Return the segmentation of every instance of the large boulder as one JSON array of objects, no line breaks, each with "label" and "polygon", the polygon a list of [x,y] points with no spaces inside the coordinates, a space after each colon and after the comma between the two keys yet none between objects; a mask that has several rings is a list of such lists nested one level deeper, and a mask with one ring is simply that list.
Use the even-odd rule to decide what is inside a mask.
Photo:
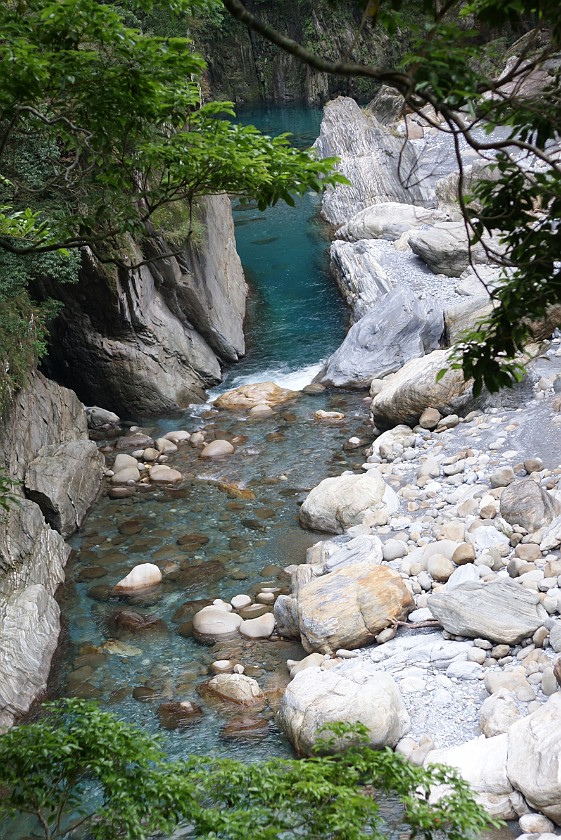
[{"label": "large boulder", "polygon": [[392,677],[367,664],[351,660],[327,671],[314,666],[300,671],[288,685],[282,700],[279,712],[280,725],[294,746],[298,755],[310,755],[320,735],[319,731],[325,724],[335,722],[360,723],[368,727],[370,744],[377,748],[394,745],[410,730],[410,719],[398,689]]},{"label": "large boulder", "polygon": [[398,572],[389,567],[368,563],[350,563],[314,579],[299,588],[297,596],[298,624],[303,648],[309,652],[333,653],[340,648],[351,650],[372,643],[376,635],[397,620],[405,620],[409,611],[415,607],[414,600]]},{"label": "large boulder", "polygon": [[341,533],[353,525],[361,524],[366,514],[372,514],[374,524],[386,524],[390,515],[397,511],[399,504],[397,496],[391,487],[387,485],[377,470],[371,470],[361,475],[345,475],[325,479],[309,493],[300,510],[300,523],[308,529],[333,533]]},{"label": "large boulder", "polygon": [[247,410],[259,405],[266,405],[273,406],[281,404],[298,396],[298,392],[283,388],[272,382],[262,382],[264,383],[249,384],[240,386],[219,396],[213,403],[217,408],[239,410]]},{"label": "large boulder", "polygon": [[[419,203],[422,197],[420,189],[410,174],[416,170],[416,154],[411,144],[395,136],[371,115],[362,110],[354,100],[348,97],[339,97],[325,106],[320,135],[315,145],[320,158],[339,156],[338,170],[349,179],[350,184],[327,189],[322,202],[322,214],[329,223],[340,225],[361,210],[373,204],[394,201],[410,204]],[[407,185],[408,178],[415,183]]]},{"label": "large boulder", "polygon": [[[470,380],[466,383],[461,371],[451,368],[450,350],[436,350],[420,359],[413,359],[400,370],[387,379],[382,389],[375,397],[372,403],[372,411],[375,424],[380,428],[385,429],[401,424],[413,426],[417,424],[422,413],[428,406],[437,409],[443,416],[463,411],[475,404]],[[437,381],[437,375],[443,368],[447,372]]]},{"label": "large boulder", "polygon": [[507,578],[503,578],[487,583],[466,583],[446,591],[433,594],[428,601],[428,607],[433,615],[449,633],[474,638],[484,638],[496,643],[516,644],[532,635],[547,620],[548,615],[541,603],[538,594],[523,587],[515,581]]},{"label": "large boulder", "polygon": [[337,240],[330,247],[330,266],[339,288],[351,313],[351,322],[356,322],[378,305],[381,298],[396,289],[396,282],[383,266],[384,253],[381,247],[372,241],[346,242]]},{"label": "large boulder", "polygon": [[343,343],[328,360],[320,379],[323,384],[330,384],[339,387],[368,388],[373,379],[383,377],[398,370],[411,359],[420,357],[437,348],[444,330],[443,311],[432,299],[420,301],[408,287],[400,287],[382,297],[376,306],[351,327]]},{"label": "large boulder", "polygon": [[470,784],[478,801],[492,816],[504,819],[513,819],[518,815],[515,809],[519,804],[519,797],[514,790],[507,774],[507,734],[503,734],[490,738],[479,738],[468,741],[458,746],[434,750],[428,753],[424,765],[443,764],[456,768],[464,780]]},{"label": "large boulder", "polygon": [[438,222],[426,230],[417,230],[412,232],[408,238],[409,245],[414,253],[418,255],[431,269],[436,274],[442,274],[452,277],[458,277],[467,269],[470,264],[487,264],[490,260],[484,247],[480,242],[469,249],[469,238],[464,222]]},{"label": "large boulder", "polygon": [[25,477],[25,485],[27,496],[38,504],[50,525],[64,536],[68,536],[81,526],[90,507],[97,495],[102,477],[104,461],[94,442],[86,440],[78,440],[45,447],[38,456],[28,466]]},{"label": "large boulder", "polygon": [[437,222],[448,220],[447,214],[441,211],[395,202],[387,202],[370,206],[356,214],[345,224],[337,230],[336,235],[338,239],[352,241],[368,239],[384,239],[392,241],[399,239],[405,233],[424,225],[433,225]]},{"label": "large boulder", "polygon": [[548,492],[532,479],[528,478],[513,482],[503,490],[500,500],[500,516],[511,525],[519,525],[531,532],[551,524],[554,519],[561,514],[561,504],[557,498]]},{"label": "large boulder", "polygon": [[530,806],[543,813],[561,826],[561,728],[559,724],[561,717],[561,693],[551,695],[546,704],[510,727],[508,736],[508,754],[506,768],[511,784],[524,795]]}]

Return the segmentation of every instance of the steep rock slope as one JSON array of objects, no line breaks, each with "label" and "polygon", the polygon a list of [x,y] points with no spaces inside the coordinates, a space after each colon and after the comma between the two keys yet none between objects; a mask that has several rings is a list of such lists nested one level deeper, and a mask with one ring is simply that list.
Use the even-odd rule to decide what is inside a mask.
[{"label": "steep rock slope", "polygon": [[[68,533],[79,525],[97,492],[101,478],[102,459],[88,439],[85,412],[75,394],[36,373],[30,377],[29,385],[17,394],[9,411],[0,423],[0,461],[21,484],[16,485],[14,493],[17,497],[6,512],[0,513],[0,730],[11,725],[18,716],[26,712],[33,701],[45,691],[51,660],[57,644],[60,630],[60,610],[53,595],[64,577],[64,569],[70,550],[62,536],[45,521],[44,502],[48,509],[52,497],[66,495],[67,508],[73,512],[72,527],[68,516],[64,531]],[[57,451],[58,472],[51,479],[53,486],[42,498],[42,506],[23,497],[23,486],[30,463],[54,450]],[[71,461],[74,482],[69,480],[64,448],[72,449]]]},{"label": "steep rock slope", "polygon": [[[205,398],[204,389],[221,380],[220,362],[237,360],[244,352],[243,322],[247,289],[240,261],[235,248],[234,230],[229,201],[226,195],[208,196],[202,201],[202,241],[187,247],[177,256],[149,263],[131,272],[98,262],[86,249],[78,284],[63,286],[44,280],[39,291],[63,301],[64,308],[53,324],[50,353],[47,371],[75,391],[87,403],[95,403],[124,415],[161,413]],[[158,236],[145,243],[142,256],[138,248],[131,248],[130,259],[137,263],[144,257],[150,259],[173,250]]]}]

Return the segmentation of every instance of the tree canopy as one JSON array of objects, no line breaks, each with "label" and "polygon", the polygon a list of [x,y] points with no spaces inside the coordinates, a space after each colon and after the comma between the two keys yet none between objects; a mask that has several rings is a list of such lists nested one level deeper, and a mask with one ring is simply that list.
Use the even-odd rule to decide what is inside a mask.
[{"label": "tree canopy", "polygon": [[[561,117],[561,18],[558,0],[420,0],[417,24],[406,18],[412,46],[397,67],[354,62],[351,54],[331,60],[312,51],[268,25],[239,0],[221,0],[228,12],[247,26],[319,72],[367,78],[393,86],[403,95],[406,109],[422,114],[431,125],[451,135],[458,160],[461,207],[472,245],[482,241],[503,270],[501,284],[490,292],[495,306],[491,314],[457,346],[457,367],[462,367],[466,378],[473,378],[476,393],[485,385],[492,391],[517,381],[523,373],[520,356],[533,333],[533,321],[543,319],[553,304],[561,302],[561,161],[559,152]],[[359,27],[380,26],[398,38],[406,9],[412,4],[406,0],[367,0]],[[484,57],[484,32],[510,33],[513,44],[506,69],[499,76],[490,72]],[[496,169],[492,180],[480,180],[469,195],[464,187],[460,140]],[[492,134],[500,126],[501,134]]]}]

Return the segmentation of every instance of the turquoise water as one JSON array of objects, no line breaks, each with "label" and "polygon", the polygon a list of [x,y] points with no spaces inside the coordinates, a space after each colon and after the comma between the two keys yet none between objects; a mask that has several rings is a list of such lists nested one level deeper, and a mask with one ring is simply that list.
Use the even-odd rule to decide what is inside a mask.
[{"label": "turquoise water", "polygon": [[[368,408],[357,394],[303,395],[265,420],[251,422],[247,415],[213,410],[208,406],[195,406],[180,417],[162,418],[146,431],[156,437],[173,428],[203,429],[208,439],[227,438],[235,444],[235,455],[220,462],[204,462],[188,444],[170,457],[170,465],[180,470],[185,478],[180,490],[148,490],[123,501],[101,497],[72,543],[77,553],[69,565],[62,605],[67,620],[63,665],[53,686],[56,693],[97,698],[123,718],[164,735],[169,753],[177,758],[194,751],[252,758],[291,754],[290,746],[275,725],[274,708],[287,679],[286,659],[305,656],[298,644],[281,640],[254,643],[241,640],[209,648],[188,637],[182,627],[195,610],[177,612],[186,602],[255,592],[257,584],[289,587],[283,567],[305,561],[305,550],[321,537],[298,527],[298,502],[325,476],[358,467],[362,460],[361,452],[344,453],[342,446],[351,435],[366,436]],[[250,279],[251,297],[246,329],[249,350],[246,359],[229,370],[222,390],[242,380],[311,381],[311,372],[339,344],[345,333],[346,312],[327,270],[328,239],[317,214],[319,197],[307,194],[294,209],[281,205],[264,212],[234,206],[239,252]],[[208,678],[211,661],[231,657],[253,673],[269,696],[267,737],[262,741],[225,740],[223,726],[245,710],[213,703],[200,696],[200,684]],[[242,118],[273,134],[292,129],[300,146],[310,146],[318,130],[322,112],[293,108],[245,112]],[[146,598],[118,599],[109,591],[136,563],[156,562],[165,576],[161,586]],[[161,731],[157,716],[158,703],[174,699],[201,703],[205,717],[187,730]],[[115,627],[115,614],[124,607],[162,621],[158,629],[133,635]],[[313,417],[319,408],[344,410],[346,422],[327,426]],[[142,703],[131,697],[134,686],[148,685],[156,692],[154,702]],[[191,533],[201,537],[201,545],[183,547],[177,540]],[[243,499],[225,491],[220,482],[244,488]],[[127,645],[111,649],[108,639]]]},{"label": "turquoise water", "polygon": [[[298,643],[285,640],[245,641],[241,638],[207,648],[190,637],[185,625],[204,600],[256,592],[261,584],[288,591],[289,579],[282,571],[288,564],[305,562],[306,549],[322,537],[299,528],[298,505],[309,489],[328,475],[360,467],[362,453],[342,451],[350,435],[368,436],[368,408],[357,394],[303,395],[277,410],[272,418],[253,422],[245,415],[213,410],[208,406],[197,406],[172,419],[162,418],[146,431],[156,437],[173,428],[203,429],[208,439],[227,438],[234,442],[236,454],[220,462],[203,462],[189,445],[183,445],[168,461],[185,476],[179,490],[146,489],[123,501],[102,496],[71,543],[75,552],[67,567],[67,582],[59,597],[65,624],[50,695],[94,698],[121,718],[160,735],[170,756],[181,759],[191,753],[221,755],[249,760],[292,755],[292,749],[276,725],[274,713],[288,679],[286,658],[299,659],[306,655]],[[309,194],[298,200],[295,209],[281,204],[262,213],[234,202],[237,244],[251,290],[246,326],[248,351],[245,359],[227,371],[221,391],[245,381],[273,380],[297,388],[303,386],[344,337],[347,314],[328,271],[328,237],[318,215],[319,196]],[[210,676],[209,663],[226,657],[242,664],[267,695],[267,707],[255,711],[211,700],[200,687]],[[291,130],[299,146],[310,146],[318,132],[322,112],[279,108],[243,112],[239,117],[272,135]],[[158,563],[165,578],[154,591],[131,598],[115,597],[110,589],[136,565],[144,562]],[[204,717],[186,728],[169,731],[159,726],[158,705],[169,700],[189,701],[201,705]],[[132,634],[119,628],[115,617],[124,608],[160,621],[152,630]],[[257,739],[228,737],[224,727],[245,714],[264,722]],[[313,417],[317,409],[344,411],[347,420],[339,424],[323,424]],[[131,693],[138,686],[150,686],[155,698],[141,703]],[[8,830],[11,840],[30,834],[30,826],[19,823]],[[244,489],[243,499],[221,486],[221,482]],[[180,541],[187,535],[197,535],[188,546]]]},{"label": "turquoise water", "polygon": [[[297,199],[295,209],[280,203],[264,212],[233,202],[237,246],[250,288],[246,323],[247,357],[225,374],[227,387],[240,382],[282,377],[309,366],[315,366],[333,352],[344,338],[348,315],[335,283],[329,274],[329,240],[327,231],[318,214],[320,199],[318,195],[310,193]],[[291,131],[294,145],[304,149],[311,146],[319,132],[322,110],[294,106],[289,108],[264,108],[238,111],[240,121],[253,124],[265,133],[275,135]]]}]

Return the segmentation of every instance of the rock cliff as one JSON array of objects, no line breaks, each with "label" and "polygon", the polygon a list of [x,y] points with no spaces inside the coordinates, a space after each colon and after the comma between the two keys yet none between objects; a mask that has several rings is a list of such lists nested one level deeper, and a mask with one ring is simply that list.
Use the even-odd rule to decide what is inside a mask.
[{"label": "rock cliff", "polygon": [[[208,63],[207,81],[214,97],[222,97],[241,103],[268,101],[280,103],[302,101],[309,105],[318,105],[341,93],[367,99],[373,96],[377,85],[366,79],[343,79],[312,71],[294,57],[277,48],[225,14],[219,21],[209,21],[202,31],[193,34],[198,49],[202,51]],[[329,3],[288,3],[269,0],[248,0],[247,8],[273,27],[324,56],[333,60],[350,55],[356,60],[391,63],[407,48],[406,34],[402,32],[400,38],[392,38],[369,23],[360,26],[363,8],[353,1],[343,7]]]},{"label": "rock cliff", "polygon": [[[60,629],[59,608],[54,597],[57,588],[64,579],[64,569],[70,550],[62,535],[45,521],[46,516],[64,534],[70,533],[80,525],[99,488],[102,469],[102,459],[93,443],[87,439],[86,417],[83,407],[73,392],[45,379],[39,372],[30,377],[29,385],[17,394],[12,407],[0,424],[0,461],[19,482],[14,491],[17,499],[0,518],[0,730],[11,725],[45,690],[52,657],[57,645]],[[38,484],[37,503],[23,496],[24,485]],[[38,462],[45,458],[51,463],[47,482],[37,469]]]},{"label": "rock cliff", "polygon": [[348,97],[339,97],[326,105],[320,135],[315,145],[320,158],[338,156],[340,160],[337,168],[351,183],[328,189],[324,195],[322,205],[322,215],[331,224],[342,225],[359,212],[374,204],[389,202],[397,202],[405,204],[423,204],[423,196],[417,181],[417,156],[411,142],[395,136],[372,115],[362,110],[354,100]]},{"label": "rock cliff", "polygon": [[[86,249],[78,284],[62,286],[45,279],[39,291],[42,295],[55,297],[65,304],[53,325],[47,372],[72,389],[87,403],[95,403],[124,415],[161,413],[205,399],[204,389],[221,380],[220,361],[236,361],[245,352],[243,330],[246,290],[242,267],[236,251],[229,199],[224,195],[206,197],[202,202],[202,241],[188,246],[177,256],[151,262],[132,272],[101,264]],[[164,240],[156,236],[143,245],[143,254],[134,246],[130,255],[133,260],[150,259],[171,251]]]}]

